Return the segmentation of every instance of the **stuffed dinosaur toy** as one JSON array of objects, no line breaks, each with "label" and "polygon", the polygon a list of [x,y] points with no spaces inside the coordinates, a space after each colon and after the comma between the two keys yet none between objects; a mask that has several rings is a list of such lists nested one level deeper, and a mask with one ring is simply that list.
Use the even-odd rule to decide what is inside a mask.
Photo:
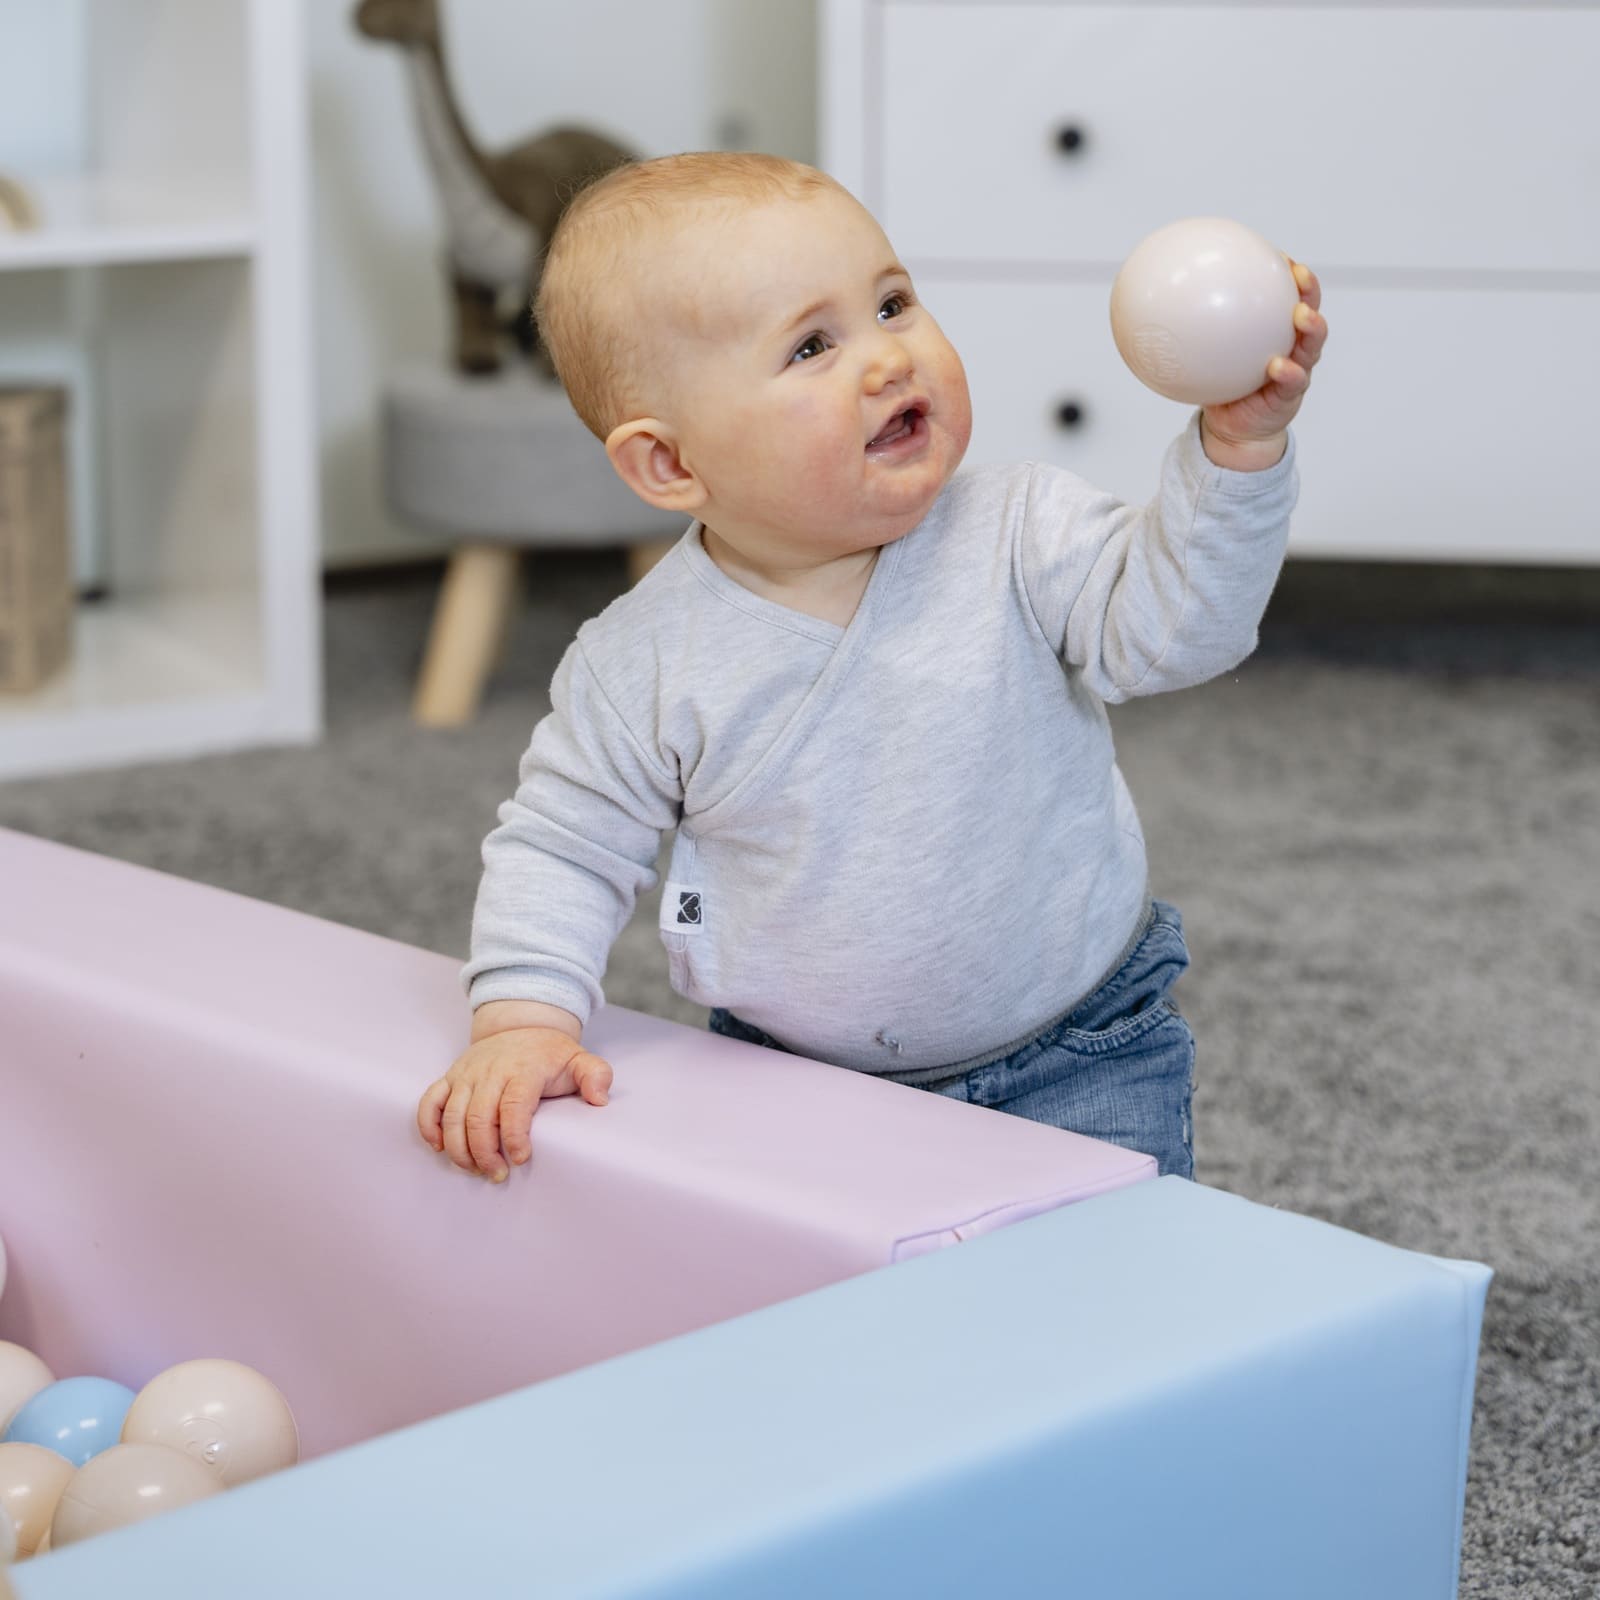
[{"label": "stuffed dinosaur toy", "polygon": [[554,374],[531,317],[543,251],[566,204],[584,182],[634,157],[632,152],[601,135],[577,127],[557,126],[497,153],[479,147],[460,112],[447,67],[438,0],[361,0],[352,15],[356,29],[369,38],[393,42],[405,52],[416,118],[446,229],[446,256],[454,316],[454,358],[460,370],[478,375],[498,371],[508,335],[553,378]]}]

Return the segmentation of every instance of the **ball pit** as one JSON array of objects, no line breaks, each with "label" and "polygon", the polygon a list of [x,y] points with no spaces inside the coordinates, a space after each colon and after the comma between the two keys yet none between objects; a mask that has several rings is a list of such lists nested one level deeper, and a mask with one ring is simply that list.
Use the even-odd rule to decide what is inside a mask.
[{"label": "ball pit", "polygon": [[[788,1595],[876,1591],[1058,1593],[1064,1585],[1138,1600],[1183,1591],[1325,1600],[1451,1592],[1485,1270],[1422,1257],[1151,1171],[1125,1150],[612,1008],[590,1031],[619,1074],[609,1107],[546,1103],[529,1167],[494,1189],[418,1152],[415,1096],[463,1026],[455,961],[0,830],[0,1007],[10,1030],[0,1061],[0,1223],[10,1258],[0,1337],[35,1348],[55,1373],[97,1373],[134,1387],[200,1349],[267,1371],[293,1406],[309,1461],[146,1522],[74,1544],[17,1569],[24,1600],[116,1593],[120,1600],[263,1600],[311,1590],[430,1597],[459,1588],[468,1548],[474,1584],[549,1594]],[[51,1154],[69,1144],[94,1165],[96,1203]]]}]

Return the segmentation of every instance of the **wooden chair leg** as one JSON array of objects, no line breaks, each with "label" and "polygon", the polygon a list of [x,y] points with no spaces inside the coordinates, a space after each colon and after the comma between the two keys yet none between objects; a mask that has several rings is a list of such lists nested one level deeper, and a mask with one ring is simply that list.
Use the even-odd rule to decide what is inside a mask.
[{"label": "wooden chair leg", "polygon": [[679,539],[675,537],[657,540],[643,541],[629,545],[627,553],[630,586],[637,582],[673,548]]},{"label": "wooden chair leg", "polygon": [[466,723],[475,715],[486,680],[500,648],[515,595],[519,550],[515,546],[499,543],[465,543],[451,557],[432,620],[424,660],[413,703],[413,719],[423,726],[450,727]]}]

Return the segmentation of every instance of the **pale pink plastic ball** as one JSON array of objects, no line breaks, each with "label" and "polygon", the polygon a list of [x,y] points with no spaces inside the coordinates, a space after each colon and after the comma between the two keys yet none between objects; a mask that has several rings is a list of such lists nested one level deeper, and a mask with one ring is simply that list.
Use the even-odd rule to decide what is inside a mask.
[{"label": "pale pink plastic ball", "polygon": [[77,1542],[222,1492],[222,1485],[205,1465],[170,1447],[147,1444],[116,1444],[97,1454],[77,1470],[61,1496],[50,1527],[51,1549],[60,1549]]},{"label": "pale pink plastic ball", "polygon": [[0,1438],[19,1409],[36,1395],[56,1381],[54,1373],[42,1359],[21,1345],[0,1340]]},{"label": "pale pink plastic ball", "polygon": [[16,1559],[32,1556],[48,1529],[61,1496],[74,1474],[72,1464],[57,1452],[37,1444],[15,1441],[0,1444],[0,1506],[9,1518],[16,1537]]},{"label": "pale pink plastic ball", "polygon": [[286,1399],[264,1375],[243,1363],[220,1359],[199,1359],[180,1363],[158,1374],[138,1393],[123,1422],[123,1441],[165,1445],[180,1450],[212,1471],[223,1485],[231,1487],[296,1463],[299,1453],[298,1431]]},{"label": "pale pink plastic ball", "polygon": [[1290,353],[1297,339],[1292,317],[1300,296],[1289,262],[1268,240],[1241,224],[1224,218],[1202,217],[1173,222],[1146,236],[1125,260],[1113,284],[1110,306],[1113,335],[1120,355],[1143,384],[1169,398],[1190,404],[1222,404],[1241,398],[1264,386],[1270,360]]}]

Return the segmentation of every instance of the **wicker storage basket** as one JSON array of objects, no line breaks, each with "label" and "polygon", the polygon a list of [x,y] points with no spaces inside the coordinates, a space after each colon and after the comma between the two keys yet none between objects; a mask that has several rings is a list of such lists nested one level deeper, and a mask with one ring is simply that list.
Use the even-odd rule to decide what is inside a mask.
[{"label": "wicker storage basket", "polygon": [[60,387],[0,387],[0,693],[24,692],[36,688],[64,665],[70,652],[73,611],[73,581],[67,511],[65,443],[66,391]]}]

